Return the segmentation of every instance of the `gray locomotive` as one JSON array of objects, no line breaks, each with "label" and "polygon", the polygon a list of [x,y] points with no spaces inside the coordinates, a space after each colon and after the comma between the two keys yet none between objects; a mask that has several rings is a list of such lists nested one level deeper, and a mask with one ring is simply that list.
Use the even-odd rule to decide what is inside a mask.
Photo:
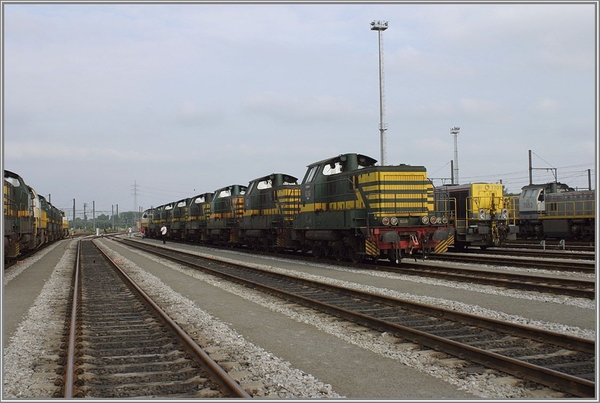
[{"label": "gray locomotive", "polygon": [[536,238],[541,239],[548,238],[593,240],[595,235],[595,190],[576,190],[561,182],[554,182],[543,184],[532,184],[523,187],[521,194],[513,199],[517,207],[519,234],[519,238]]}]

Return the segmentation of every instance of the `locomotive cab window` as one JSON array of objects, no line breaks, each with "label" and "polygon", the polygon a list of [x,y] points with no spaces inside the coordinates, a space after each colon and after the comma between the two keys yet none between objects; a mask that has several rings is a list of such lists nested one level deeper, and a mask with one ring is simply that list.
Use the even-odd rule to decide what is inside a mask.
[{"label": "locomotive cab window", "polygon": [[257,189],[267,189],[272,188],[272,181],[270,180],[266,180],[264,181],[258,182],[257,187]]},{"label": "locomotive cab window", "polygon": [[312,166],[307,172],[303,181],[303,183],[309,183],[314,181],[316,177],[318,170],[318,166]]},{"label": "locomotive cab window", "polygon": [[323,175],[327,176],[332,175],[338,174],[342,172],[342,164],[339,162],[334,162],[336,163],[326,164],[323,169]]},{"label": "locomotive cab window", "polygon": [[18,179],[17,178],[9,177],[5,177],[5,181],[6,181],[16,188],[20,186],[20,183]]}]

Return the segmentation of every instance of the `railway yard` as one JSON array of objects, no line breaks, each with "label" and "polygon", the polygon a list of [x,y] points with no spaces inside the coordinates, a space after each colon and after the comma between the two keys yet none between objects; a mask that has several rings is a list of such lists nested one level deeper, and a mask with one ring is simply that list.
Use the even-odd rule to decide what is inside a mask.
[{"label": "railway yard", "polygon": [[[593,250],[540,250],[539,245],[517,245],[480,251],[476,248],[419,260],[405,259],[397,266],[385,261],[356,263],[303,256],[210,247],[123,236],[63,239],[4,270],[3,322],[4,372],[3,398],[42,398],[61,397],[114,398],[236,398],[272,399],[293,398],[434,400],[481,399],[543,399],[596,398],[596,344],[595,255]],[[134,285],[125,285],[124,279],[131,279]]]}]

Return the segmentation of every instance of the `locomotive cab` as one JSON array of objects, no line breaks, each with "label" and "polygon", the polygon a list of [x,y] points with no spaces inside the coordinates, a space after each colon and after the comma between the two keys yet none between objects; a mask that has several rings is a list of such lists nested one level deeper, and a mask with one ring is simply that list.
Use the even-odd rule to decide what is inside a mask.
[{"label": "locomotive cab", "polygon": [[296,176],[280,173],[274,173],[250,181],[247,192],[244,198],[244,210],[240,226],[241,230],[240,234],[243,239],[243,242],[256,249],[295,248],[295,244],[291,238],[291,229],[294,218],[298,211],[300,196],[300,190]]},{"label": "locomotive cab", "polygon": [[214,194],[212,193],[204,193],[199,195],[192,197],[188,210],[186,227],[187,233],[187,239],[194,242],[205,241],[208,239],[207,232],[207,224],[211,211],[211,204]]},{"label": "locomotive cab", "polygon": [[35,247],[35,243],[34,232],[35,224],[33,212],[33,195],[23,179],[17,174],[4,169],[4,245],[5,259],[10,259],[17,258],[22,252]]},{"label": "locomotive cab", "polygon": [[545,212],[545,185],[530,185],[522,188],[522,191],[519,197],[519,210],[521,214],[532,216],[531,218],[535,218],[539,214]]},{"label": "locomotive cab", "polygon": [[247,186],[239,185],[232,185],[219,189],[214,192],[214,197],[211,203],[211,214],[207,224],[209,238],[215,242],[224,244],[228,242],[237,243],[239,240],[237,231],[241,219],[243,215],[243,209],[244,197],[247,190]]},{"label": "locomotive cab", "polygon": [[142,231],[144,236],[151,237],[155,237],[157,234],[153,231],[155,231],[153,224],[153,217],[155,209],[151,208],[143,211],[140,222]]},{"label": "locomotive cab", "polygon": [[171,224],[170,231],[170,237],[173,239],[184,239],[186,232],[186,221],[188,213],[189,205],[192,199],[190,198],[186,198],[173,203]]}]

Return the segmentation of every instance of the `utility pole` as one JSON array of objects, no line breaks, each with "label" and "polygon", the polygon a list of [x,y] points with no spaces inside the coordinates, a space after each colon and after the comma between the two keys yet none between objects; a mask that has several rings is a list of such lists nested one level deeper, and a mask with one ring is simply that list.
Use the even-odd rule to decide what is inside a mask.
[{"label": "utility pole", "polygon": [[138,210],[137,201],[138,190],[138,186],[135,180],[134,179],[134,184],[132,185],[133,189],[134,203],[133,210],[134,212]]},{"label": "utility pole", "polygon": [[379,53],[379,78],[380,100],[380,122],[379,126],[380,134],[381,161],[381,165],[385,166],[387,162],[386,159],[386,143],[385,132],[387,129],[385,122],[384,80],[383,63],[383,47],[382,32],[388,28],[388,21],[373,21],[371,24],[371,30],[378,31]]}]

